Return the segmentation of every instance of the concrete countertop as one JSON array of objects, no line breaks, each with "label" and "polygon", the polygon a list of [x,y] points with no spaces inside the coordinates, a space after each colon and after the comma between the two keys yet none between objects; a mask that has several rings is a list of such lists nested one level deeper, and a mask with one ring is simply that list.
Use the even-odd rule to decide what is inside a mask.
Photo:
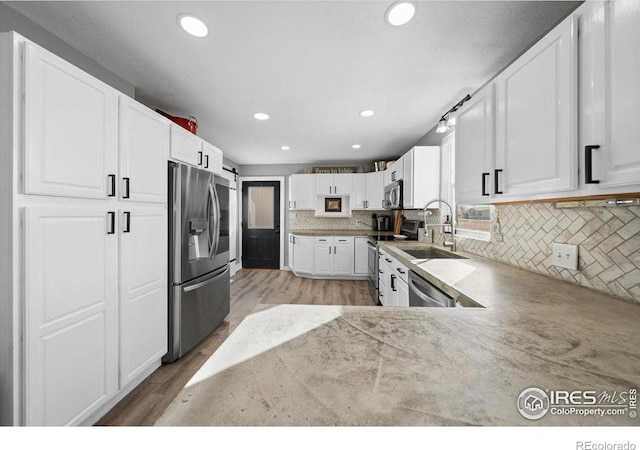
[{"label": "concrete countertop", "polygon": [[469,259],[417,261],[401,249],[427,245],[415,242],[380,243],[381,248],[450,294],[467,296],[485,308],[400,308],[293,305],[262,305],[246,318],[192,379],[156,424],[161,425],[640,425],[640,419],[630,417],[628,408],[623,415],[588,416],[547,414],[537,421],[524,418],[517,409],[517,399],[524,390],[532,387],[554,391],[586,390],[621,394],[640,387],[640,306],[571,284],[470,255]]},{"label": "concrete countertop", "polygon": [[287,233],[303,236],[369,236],[373,235],[388,236],[392,236],[395,234],[389,230],[388,232],[382,231],[375,231],[366,229],[360,230],[310,230],[306,229],[302,230],[296,229],[292,229]]}]

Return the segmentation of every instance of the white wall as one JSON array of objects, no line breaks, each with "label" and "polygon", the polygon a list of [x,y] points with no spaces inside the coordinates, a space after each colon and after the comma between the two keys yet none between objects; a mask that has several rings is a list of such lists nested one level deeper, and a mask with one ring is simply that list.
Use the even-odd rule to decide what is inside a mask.
[{"label": "white wall", "polygon": [[18,33],[97,78],[121,92],[135,99],[135,87],[130,83],[106,69],[90,58],[84,55],[63,41],[41,27],[31,20],[14,10],[4,3],[0,2],[0,32],[5,32],[14,31]]}]

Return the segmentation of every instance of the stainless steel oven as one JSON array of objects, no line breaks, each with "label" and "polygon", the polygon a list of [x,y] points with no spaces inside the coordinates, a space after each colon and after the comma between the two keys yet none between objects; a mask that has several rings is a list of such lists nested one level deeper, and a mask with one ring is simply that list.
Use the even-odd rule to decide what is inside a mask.
[{"label": "stainless steel oven", "polygon": [[369,285],[370,291],[376,303],[378,302],[378,249],[377,242],[375,238],[369,238],[367,242],[368,246],[368,269]]}]

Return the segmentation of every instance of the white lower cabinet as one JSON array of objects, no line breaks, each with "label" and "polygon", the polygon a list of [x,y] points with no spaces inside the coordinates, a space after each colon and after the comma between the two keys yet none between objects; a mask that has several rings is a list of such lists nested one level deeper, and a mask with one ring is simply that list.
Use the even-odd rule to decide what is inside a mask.
[{"label": "white lower cabinet", "polygon": [[27,425],[77,425],[101,407],[117,390],[117,357],[118,335],[116,311],[118,299],[118,238],[116,232],[116,211],[110,211],[105,207],[27,207],[25,214],[25,261],[26,269],[25,292],[25,393],[26,405],[25,416]]},{"label": "white lower cabinet", "polygon": [[359,275],[368,275],[368,238],[364,237],[354,237],[354,274]]},{"label": "white lower cabinet", "polygon": [[383,250],[379,250],[379,300],[383,306],[394,306],[409,307],[408,268],[393,257]]},{"label": "white lower cabinet", "polygon": [[320,278],[345,279],[362,279],[368,275],[368,253],[367,238],[362,236],[357,237],[349,236],[305,236],[289,234],[289,264],[295,274],[300,274]]},{"label": "white lower cabinet", "polygon": [[167,209],[163,207],[137,207],[121,211],[120,256],[120,328],[119,332],[120,338],[120,389],[142,375],[151,367],[156,364],[167,351],[167,266],[166,262],[167,248]]},{"label": "white lower cabinet", "polygon": [[292,236],[293,240],[293,251],[294,255],[293,264],[294,264],[293,269],[294,273],[305,273],[309,274],[314,272],[314,238],[307,236]]},{"label": "white lower cabinet", "polygon": [[316,237],[314,245],[314,274],[319,275],[353,275],[354,271],[354,237]]},{"label": "white lower cabinet", "polygon": [[397,289],[397,306],[405,307],[409,307],[409,292],[408,283],[400,278],[398,278]]},{"label": "white lower cabinet", "polygon": [[314,268],[313,273],[319,275],[333,275],[334,257],[332,252],[333,250],[333,238],[325,237],[323,238],[315,238],[314,245]]}]

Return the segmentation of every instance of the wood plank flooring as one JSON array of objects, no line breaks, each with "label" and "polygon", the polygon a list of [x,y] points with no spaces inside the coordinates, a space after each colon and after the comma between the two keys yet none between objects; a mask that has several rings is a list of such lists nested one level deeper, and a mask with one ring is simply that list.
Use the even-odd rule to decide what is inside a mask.
[{"label": "wood plank flooring", "polygon": [[374,302],[368,287],[368,281],[330,280],[316,280],[297,277],[290,272],[260,269],[243,269],[234,276],[231,285],[231,298],[230,313],[222,324],[200,344],[176,362],[163,365],[138,386],[103,417],[99,421],[96,425],[140,425],[145,426],[152,425],[161,415],[188,381],[251,311],[259,304],[300,304],[374,306]]}]

